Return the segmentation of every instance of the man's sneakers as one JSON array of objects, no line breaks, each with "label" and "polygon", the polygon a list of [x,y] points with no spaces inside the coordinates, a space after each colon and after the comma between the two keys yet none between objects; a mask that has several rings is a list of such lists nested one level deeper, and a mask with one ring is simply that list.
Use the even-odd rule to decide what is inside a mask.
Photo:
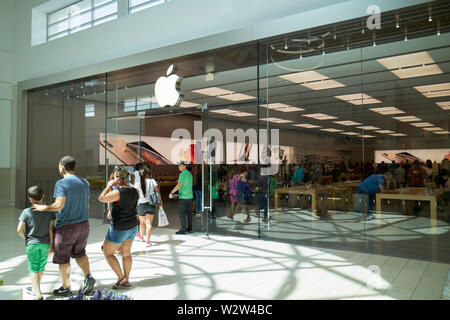
[{"label": "man's sneakers", "polygon": [[68,297],[72,296],[72,292],[70,288],[71,287],[64,288],[62,285],[61,287],[53,291],[53,294],[56,296],[61,296]]},{"label": "man's sneakers", "polygon": [[[85,295],[89,294],[93,290],[96,280],[89,274],[85,279],[83,284],[82,293]],[[62,285],[61,287],[53,291],[53,294],[56,296],[70,297],[72,296],[72,292],[70,288],[70,286],[66,288],[65,289]]]},{"label": "man's sneakers", "polygon": [[89,294],[93,289],[94,285],[96,281],[92,276],[90,273],[86,278],[85,278],[83,287],[82,292],[85,295]]},{"label": "man's sneakers", "polygon": [[186,233],[185,232],[184,230],[180,230],[176,232],[177,235],[181,235]]}]

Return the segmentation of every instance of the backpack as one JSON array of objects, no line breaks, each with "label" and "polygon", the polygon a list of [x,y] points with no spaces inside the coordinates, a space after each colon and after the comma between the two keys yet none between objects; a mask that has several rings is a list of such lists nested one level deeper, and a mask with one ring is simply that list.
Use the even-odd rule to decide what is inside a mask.
[{"label": "backpack", "polygon": [[229,180],[229,194],[233,196],[237,196],[237,183],[239,175],[237,174],[235,175],[234,175],[232,179]]}]

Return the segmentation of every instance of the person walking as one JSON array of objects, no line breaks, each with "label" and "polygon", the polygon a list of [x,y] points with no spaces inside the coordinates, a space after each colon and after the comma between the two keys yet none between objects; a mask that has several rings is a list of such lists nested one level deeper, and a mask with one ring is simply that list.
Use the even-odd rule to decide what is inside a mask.
[{"label": "person walking", "polygon": [[242,166],[239,171],[240,173],[237,183],[237,196],[238,202],[235,208],[235,210],[232,214],[231,218],[233,221],[234,215],[239,211],[241,204],[247,216],[247,218],[243,220],[243,223],[249,223],[251,220],[250,212],[248,206],[250,202],[252,195],[251,185],[248,180],[248,169],[244,166]]},{"label": "person walking", "polygon": [[[174,199],[173,194],[178,191],[179,193],[179,214],[181,227],[179,231],[176,232],[176,234],[185,234],[186,232],[191,233],[193,232],[192,227],[192,214],[193,192],[193,178],[192,174],[188,171],[186,166],[186,162],[182,161],[178,163],[178,169],[180,173],[177,185],[173,189],[169,195],[169,199]],[[187,220],[187,228],[186,225],[186,218]]]},{"label": "person walking", "polygon": [[[35,300],[43,300],[40,284],[41,282],[49,254],[53,252],[53,237],[54,221],[56,218],[56,213],[49,214],[42,212],[32,212],[31,208],[26,208],[19,217],[19,223],[17,229],[17,234],[25,240],[27,260],[32,286],[32,292],[35,296]],[[41,187],[36,185],[29,188],[27,191],[28,198],[31,204],[43,204],[43,200],[44,194]]]},{"label": "person walking", "polygon": [[[138,222],[136,218],[136,209],[139,198],[138,190],[129,186],[130,174],[126,169],[122,168],[115,173],[115,179],[109,182],[107,187],[103,191],[98,198],[99,201],[105,203],[112,203],[111,208],[111,225],[107,231],[103,245],[103,249],[104,255],[109,265],[116,274],[118,279],[112,288],[117,290],[120,286],[127,287],[131,287],[129,280],[132,264],[131,250],[134,238],[138,231]],[[119,247],[122,258],[122,269],[114,253]],[[114,185],[119,188],[113,190]]]},{"label": "person walking", "polygon": [[53,291],[54,295],[61,296],[71,296],[70,281],[71,266],[70,259],[74,258],[84,274],[85,279],[82,289],[82,293],[86,295],[92,291],[96,280],[91,276],[90,269],[89,260],[86,254],[86,247],[89,234],[89,210],[88,206],[90,193],[90,186],[87,180],[76,175],[75,170],[76,160],[71,156],[64,156],[60,161],[58,167],[60,175],[64,177],[56,182],[53,196],[55,200],[51,205],[37,204],[32,204],[32,210],[39,212],[53,212],[57,211],[57,222],[55,227],[53,263],[59,265],[59,269],[62,279],[62,286]]},{"label": "person walking", "polygon": [[[151,238],[153,220],[158,207],[162,206],[161,195],[157,182],[152,178],[152,174],[150,168],[146,166],[141,166],[138,171],[138,174],[135,174],[135,182],[133,186],[139,191],[139,197],[137,211],[139,219],[139,231],[136,237],[137,240],[146,242],[147,247],[151,247],[150,236]],[[145,240],[144,241],[144,229],[145,231]]]}]

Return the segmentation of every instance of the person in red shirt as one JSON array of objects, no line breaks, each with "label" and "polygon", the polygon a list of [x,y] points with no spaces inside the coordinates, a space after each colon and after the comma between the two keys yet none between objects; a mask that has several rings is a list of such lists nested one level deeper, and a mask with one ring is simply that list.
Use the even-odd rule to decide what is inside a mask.
[{"label": "person in red shirt", "polygon": [[[409,186],[412,187],[424,187],[424,182],[427,175],[426,172],[418,160],[415,160],[412,167],[409,170],[408,176],[409,178]],[[414,205],[412,209],[415,215],[417,216],[419,212],[422,208],[422,204],[418,201],[414,201]]]},{"label": "person in red shirt", "polygon": [[418,160],[415,160],[412,167],[409,170],[408,176],[409,178],[409,185],[412,187],[424,187],[424,183],[426,176],[426,172],[421,165]]}]

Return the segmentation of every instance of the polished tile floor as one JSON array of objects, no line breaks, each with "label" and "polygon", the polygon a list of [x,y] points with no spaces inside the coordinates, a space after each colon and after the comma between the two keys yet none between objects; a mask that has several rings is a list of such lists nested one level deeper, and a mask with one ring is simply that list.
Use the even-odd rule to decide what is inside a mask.
[{"label": "polished tile floor", "polygon": [[[417,299],[442,299],[450,268],[450,264],[431,262],[395,257],[313,247],[230,236],[210,235],[210,240],[202,233],[187,235],[175,235],[176,228],[169,226],[164,228],[154,228],[153,247],[147,248],[143,242],[135,242],[132,249],[133,263],[131,278],[132,287],[122,291],[137,300],[196,299],[200,300],[217,299]],[[20,210],[5,208],[0,210],[2,221],[0,225],[0,279],[4,281],[0,288],[0,299],[22,299],[22,288],[30,286],[24,244],[15,232]],[[110,288],[116,280],[100,249],[108,226],[97,219],[92,219],[90,236],[87,251],[93,276],[97,279],[96,288]],[[43,279],[42,288],[46,299],[57,299],[49,293],[60,284],[58,268],[49,260]],[[83,278],[80,270],[73,261],[71,284],[75,294]]]}]

